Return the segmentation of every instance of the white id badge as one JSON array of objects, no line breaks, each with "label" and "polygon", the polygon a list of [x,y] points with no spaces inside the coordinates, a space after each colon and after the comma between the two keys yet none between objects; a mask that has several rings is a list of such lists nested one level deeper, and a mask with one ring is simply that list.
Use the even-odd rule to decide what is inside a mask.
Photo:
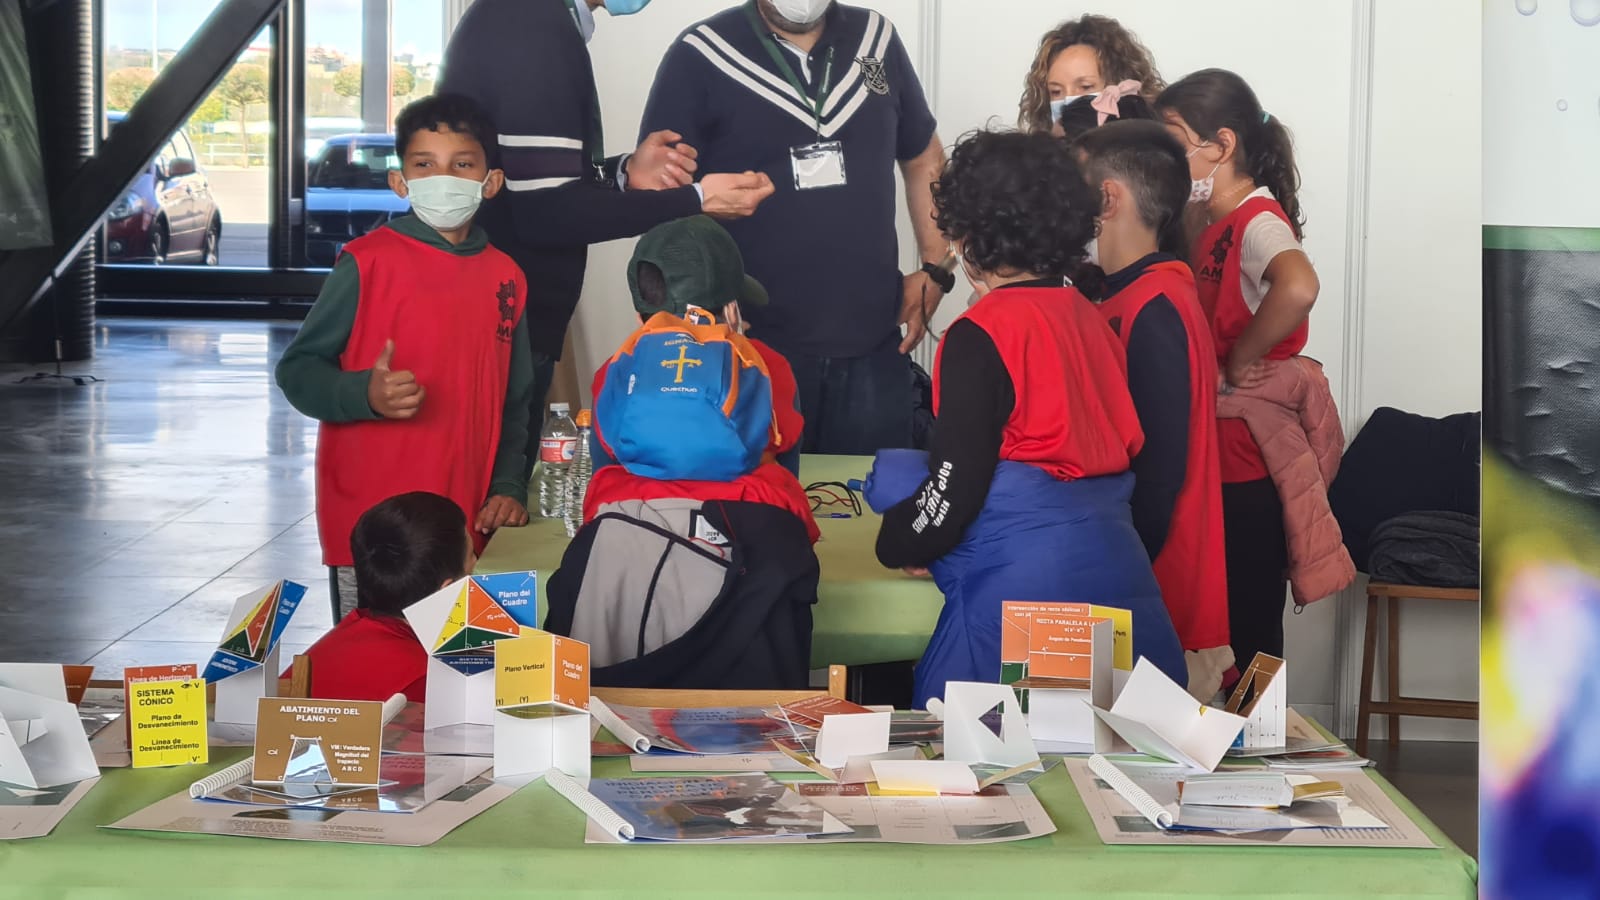
[{"label": "white id badge", "polygon": [[791,147],[791,158],[795,190],[809,190],[846,185],[846,179],[842,143],[836,141]]}]

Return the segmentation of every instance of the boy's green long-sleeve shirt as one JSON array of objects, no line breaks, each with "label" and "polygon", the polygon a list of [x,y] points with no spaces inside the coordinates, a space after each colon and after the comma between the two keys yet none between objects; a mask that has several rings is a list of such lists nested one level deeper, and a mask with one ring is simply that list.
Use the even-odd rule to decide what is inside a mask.
[{"label": "boy's green long-sleeve shirt", "polygon": [[[382,418],[370,408],[366,393],[372,370],[344,371],[339,363],[353,330],[360,299],[360,273],[353,257],[340,256],[302,326],[276,367],[276,380],[289,402],[300,412],[319,421],[338,423]],[[500,435],[488,494],[508,496],[526,505],[528,463],[526,459],[533,375],[526,311],[513,330],[511,360]],[[392,220],[387,226],[404,235],[462,257],[481,253],[488,245],[483,230],[475,226],[460,245],[451,245],[435,230],[409,214]]]}]

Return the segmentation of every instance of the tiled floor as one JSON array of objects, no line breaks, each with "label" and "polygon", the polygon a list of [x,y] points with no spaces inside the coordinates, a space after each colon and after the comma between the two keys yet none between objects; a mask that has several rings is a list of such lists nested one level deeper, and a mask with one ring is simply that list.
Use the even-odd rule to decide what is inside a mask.
[{"label": "tiled floor", "polygon": [[[298,327],[292,323],[110,320],[98,325],[95,360],[68,369],[104,379],[84,387],[60,381],[16,383],[35,367],[0,366],[0,622],[0,660],[96,664],[99,677],[116,677],[127,664],[205,663],[236,596],[280,578],[297,580],[310,589],[284,640],[285,655],[303,650],[331,625],[326,585],[312,515],[314,425],[289,407],[272,382],[270,370]],[[1403,743],[1397,753],[1372,745],[1381,769],[1469,853],[1476,850],[1477,745]]]},{"label": "tiled floor", "polygon": [[94,361],[67,369],[104,379],[86,386],[55,380],[18,384],[36,367],[0,366],[0,565],[0,660],[93,662],[100,677],[114,677],[124,665],[206,661],[236,596],[283,577],[301,582],[310,589],[283,642],[284,654],[301,651],[330,626],[325,570],[321,566],[312,511],[314,426],[288,406],[271,381],[271,367],[296,331],[294,323],[106,321],[98,326]]}]

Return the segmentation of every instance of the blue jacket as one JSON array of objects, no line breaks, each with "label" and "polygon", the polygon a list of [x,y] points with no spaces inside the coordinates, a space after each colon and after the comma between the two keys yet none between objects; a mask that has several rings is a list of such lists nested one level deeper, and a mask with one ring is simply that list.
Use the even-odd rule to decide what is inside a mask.
[{"label": "blue jacket", "polygon": [[[915,706],[924,708],[929,697],[942,697],[946,681],[999,681],[1001,608],[1005,601],[1080,602],[1130,609],[1135,656],[1147,658],[1180,685],[1187,685],[1187,665],[1142,543],[1132,521],[1130,502],[1134,479],[1131,474],[1061,482],[1036,467],[1020,462],[1000,461],[982,511],[958,547],[929,568],[946,601],[929,644],[915,672]],[[911,495],[929,474],[925,452],[889,449],[878,454],[863,493],[870,506],[880,513]]]}]

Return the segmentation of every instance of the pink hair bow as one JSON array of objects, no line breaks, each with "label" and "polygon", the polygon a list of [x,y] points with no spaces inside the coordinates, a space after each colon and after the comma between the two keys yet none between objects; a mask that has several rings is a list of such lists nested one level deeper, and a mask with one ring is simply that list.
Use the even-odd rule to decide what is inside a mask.
[{"label": "pink hair bow", "polygon": [[1134,80],[1126,80],[1114,85],[1108,86],[1099,93],[1091,102],[1091,107],[1098,112],[1097,127],[1104,125],[1108,117],[1120,117],[1119,108],[1119,102],[1122,97],[1137,94],[1142,88],[1141,82]]}]

